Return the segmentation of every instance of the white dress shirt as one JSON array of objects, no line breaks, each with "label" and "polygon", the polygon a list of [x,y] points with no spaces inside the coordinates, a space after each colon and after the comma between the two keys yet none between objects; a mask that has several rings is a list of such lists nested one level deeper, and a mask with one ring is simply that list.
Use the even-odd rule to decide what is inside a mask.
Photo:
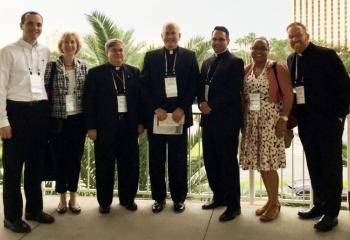
[{"label": "white dress shirt", "polygon": [[[0,127],[10,126],[9,125],[6,108],[6,100],[30,102],[30,101],[47,100],[47,96],[44,85],[44,76],[46,64],[49,60],[50,52],[48,48],[37,43],[34,47],[20,38],[18,41],[6,46],[0,50]],[[41,93],[32,93],[31,87],[30,72],[33,74],[40,74],[42,89]]]}]

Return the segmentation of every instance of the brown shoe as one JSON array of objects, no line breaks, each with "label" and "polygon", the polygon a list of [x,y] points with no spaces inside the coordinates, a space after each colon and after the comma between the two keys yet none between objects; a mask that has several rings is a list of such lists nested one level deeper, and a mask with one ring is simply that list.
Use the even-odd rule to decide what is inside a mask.
[{"label": "brown shoe", "polygon": [[260,216],[264,214],[268,208],[269,204],[269,202],[267,202],[263,207],[256,209],[255,214],[257,215],[255,216]]},{"label": "brown shoe", "polygon": [[273,220],[276,219],[280,212],[280,207],[281,207],[280,203],[278,203],[274,205],[270,205],[263,215],[260,216],[260,221],[264,222],[268,222]]}]

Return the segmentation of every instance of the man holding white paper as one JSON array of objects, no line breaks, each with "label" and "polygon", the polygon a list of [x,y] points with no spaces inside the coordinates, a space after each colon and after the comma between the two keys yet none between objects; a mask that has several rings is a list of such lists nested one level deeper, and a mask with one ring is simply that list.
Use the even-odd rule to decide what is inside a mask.
[{"label": "man holding white paper", "polygon": [[[177,46],[181,36],[179,26],[174,23],[168,23],[163,26],[163,31],[161,35],[164,43],[164,47],[147,53],[144,60],[144,65],[141,76],[143,99],[145,105],[145,124],[147,129],[149,144],[149,162],[152,191],[152,197],[155,201],[152,207],[152,211],[156,213],[160,212],[164,209],[166,194],[165,167],[166,158],[168,159],[168,166],[171,197],[174,203],[174,211],[178,213],[182,212],[186,209],[184,203],[187,193],[187,128],[193,124],[192,115],[192,104],[195,97],[196,85],[199,78],[199,70],[196,58],[195,53],[191,51]],[[166,156],[166,145],[168,145],[168,158]]]}]

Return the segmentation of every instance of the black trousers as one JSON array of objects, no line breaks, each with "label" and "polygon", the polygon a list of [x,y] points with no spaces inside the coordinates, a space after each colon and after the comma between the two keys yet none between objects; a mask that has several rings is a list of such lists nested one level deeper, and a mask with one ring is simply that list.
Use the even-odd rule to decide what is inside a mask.
[{"label": "black trousers", "polygon": [[154,134],[148,131],[149,149],[149,171],[151,183],[152,199],[162,203],[166,197],[166,181],[165,174],[166,152],[166,144],[168,144],[168,170],[170,191],[173,202],[184,202],[186,198],[188,189],[187,184],[187,129],[184,129],[184,133],[181,135],[168,135]]},{"label": "black trousers", "polygon": [[65,193],[66,191],[75,192],[77,191],[80,169],[80,163],[83,153],[86,134],[86,131],[84,127],[83,116],[81,113],[76,115],[68,116],[68,119],[54,119],[60,123],[60,129],[56,132],[52,134],[52,141],[54,157],[55,161],[56,179],[56,192],[61,193]]},{"label": "black trousers", "polygon": [[298,119],[298,125],[299,135],[305,152],[308,169],[314,194],[314,205],[320,209],[325,214],[333,216],[337,216],[339,213],[341,203],[342,183],[342,137],[344,126],[344,121],[342,124],[336,116],[316,117],[310,114]]},{"label": "black trousers", "polygon": [[219,126],[207,124],[209,125],[202,127],[203,149],[203,157],[209,185],[213,192],[213,200],[215,201],[226,202],[228,207],[236,210],[240,208],[240,182],[238,161],[237,157],[239,133],[239,128],[234,128],[224,129]]},{"label": "black trousers", "polygon": [[137,130],[131,131],[127,120],[116,120],[115,129],[97,130],[97,138],[95,142],[96,179],[97,199],[100,206],[106,207],[111,205],[113,196],[115,171],[115,163],[117,160],[118,184],[118,192],[120,204],[125,205],[133,202],[137,193],[139,176],[139,164],[138,137],[136,131]]},{"label": "black trousers", "polygon": [[12,220],[20,219],[22,217],[23,205],[21,190],[21,178],[23,165],[25,166],[24,171],[24,191],[26,199],[25,211],[32,214],[36,214],[42,211],[43,205],[41,186],[42,173],[41,173],[46,146],[49,120],[49,109],[47,101],[30,102],[32,103],[11,101],[7,100],[7,111],[8,117],[12,130],[12,138],[3,141],[3,165],[4,169],[3,190],[3,198],[5,219]]}]

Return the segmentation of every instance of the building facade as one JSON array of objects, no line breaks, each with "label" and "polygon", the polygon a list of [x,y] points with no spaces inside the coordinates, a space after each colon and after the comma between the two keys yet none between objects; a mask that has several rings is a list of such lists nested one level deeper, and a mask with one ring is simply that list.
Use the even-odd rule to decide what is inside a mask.
[{"label": "building facade", "polygon": [[291,6],[291,22],[295,22],[295,21],[303,23],[307,28],[312,40],[323,41],[332,46],[346,46],[350,49],[350,0],[290,0]]}]

